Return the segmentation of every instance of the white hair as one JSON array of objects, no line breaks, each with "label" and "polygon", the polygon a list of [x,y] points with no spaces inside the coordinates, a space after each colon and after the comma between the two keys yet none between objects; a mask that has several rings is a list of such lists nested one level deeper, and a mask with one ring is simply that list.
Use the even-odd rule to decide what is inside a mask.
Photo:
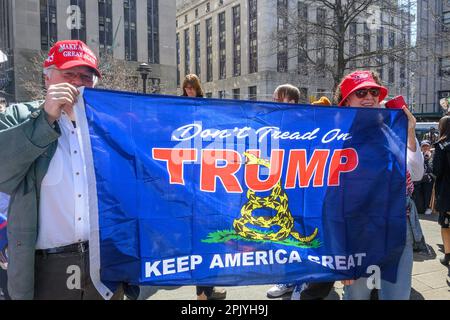
[{"label": "white hair", "polygon": [[[43,74],[49,78],[50,78],[53,70],[58,69],[54,66],[49,66],[51,67],[43,68]],[[93,87],[95,87],[98,83],[99,78],[98,77],[96,74],[93,74]]]}]

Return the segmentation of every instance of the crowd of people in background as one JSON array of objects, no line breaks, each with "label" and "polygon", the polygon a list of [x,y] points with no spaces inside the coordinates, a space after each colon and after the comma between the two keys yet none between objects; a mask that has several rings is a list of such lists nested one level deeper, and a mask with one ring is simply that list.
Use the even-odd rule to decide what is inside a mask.
[{"label": "crowd of people in background", "polygon": [[[0,193],[0,295],[6,298],[21,299],[102,299],[102,295],[97,292],[89,276],[89,265],[85,263],[89,250],[87,225],[81,221],[89,217],[89,211],[83,211],[78,221],[74,222],[75,212],[63,208],[75,208],[74,179],[85,178],[75,167],[84,165],[68,152],[79,148],[77,140],[69,138],[77,129],[73,108],[79,94],[78,86],[94,87],[101,76],[97,59],[90,49],[81,41],[70,40],[56,43],[49,53],[48,59],[44,63],[44,71],[47,93],[44,101],[16,105],[6,108],[6,102],[0,99],[0,147],[2,151],[0,171],[0,190],[13,196],[11,203],[6,195]],[[419,143],[415,133],[416,120],[405,104],[403,110],[408,119],[407,162],[407,200],[405,216],[407,228],[406,244],[400,259],[396,283],[383,282],[378,293],[379,299],[410,299],[414,243],[424,239],[417,214],[429,215],[438,212],[445,254],[439,261],[447,267],[450,262],[450,116],[440,119],[438,131],[433,128]],[[373,71],[355,71],[345,76],[335,91],[334,105],[349,107],[381,107],[389,92]],[[307,283],[277,284],[266,293],[269,298],[276,298],[292,292],[292,299],[309,300],[325,299],[335,282]],[[367,286],[366,278],[354,279],[343,279],[345,300],[370,299],[372,292]],[[277,103],[299,104],[300,90],[291,84],[283,84],[274,90],[273,101]],[[69,265],[79,265],[83,273],[83,287],[78,291],[67,291],[65,267]],[[195,75],[187,75],[182,84],[183,97],[203,97],[203,92],[199,78]],[[196,297],[200,300],[226,299],[226,290],[199,286]],[[117,288],[113,298],[122,300],[128,291],[126,286]],[[14,225],[13,231],[8,234],[9,242],[14,244],[6,252],[6,223]],[[331,101],[326,97],[321,97],[311,105],[332,105]],[[62,166],[64,175],[55,180],[55,165]],[[17,149],[21,148],[20,158],[11,159],[4,154],[18,154]],[[82,54],[63,55],[68,47]],[[56,153],[61,162],[51,161]],[[6,216],[8,210],[13,213],[7,222]],[[9,262],[7,287],[6,270]],[[29,131],[29,137],[22,134]],[[60,190],[66,191],[62,197]]]}]

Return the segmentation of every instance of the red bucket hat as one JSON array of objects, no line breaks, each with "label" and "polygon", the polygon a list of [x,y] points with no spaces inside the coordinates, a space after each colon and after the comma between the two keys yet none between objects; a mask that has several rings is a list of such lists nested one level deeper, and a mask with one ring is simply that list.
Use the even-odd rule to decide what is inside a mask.
[{"label": "red bucket hat", "polygon": [[342,100],[340,101],[339,106],[342,106],[345,101],[351,94],[360,89],[365,88],[379,88],[380,92],[379,101],[384,100],[388,93],[388,89],[376,83],[370,71],[355,71],[344,78],[344,79],[339,86],[341,89],[342,96]]},{"label": "red bucket hat", "polygon": [[67,40],[57,42],[50,50],[48,54],[48,58],[44,62],[44,68],[47,68],[51,66],[55,66],[59,69],[64,70],[80,66],[86,66],[92,68],[95,72],[98,77],[101,77],[100,71],[98,69],[98,59],[89,47],[83,42],[79,40]]}]

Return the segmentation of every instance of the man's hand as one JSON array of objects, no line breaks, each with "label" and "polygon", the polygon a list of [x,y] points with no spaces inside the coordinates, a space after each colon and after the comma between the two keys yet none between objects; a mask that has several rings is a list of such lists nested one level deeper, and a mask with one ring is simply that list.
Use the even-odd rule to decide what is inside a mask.
[{"label": "man's hand", "polygon": [[44,109],[47,114],[47,119],[50,124],[52,124],[61,117],[61,113],[64,108],[67,112],[71,112],[73,105],[76,103],[77,97],[80,93],[77,88],[68,83],[59,83],[61,84],[52,85],[48,88],[46,97],[45,102]]}]

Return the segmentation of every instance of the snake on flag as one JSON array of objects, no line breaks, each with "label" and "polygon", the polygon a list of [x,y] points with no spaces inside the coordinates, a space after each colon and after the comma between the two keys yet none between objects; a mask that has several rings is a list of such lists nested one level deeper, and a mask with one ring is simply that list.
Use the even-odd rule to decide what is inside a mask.
[{"label": "snake on flag", "polygon": [[[248,189],[247,194],[248,202],[241,208],[241,217],[233,221],[233,227],[237,234],[245,238],[255,240],[259,240],[282,241],[291,236],[299,241],[307,243],[313,241],[316,237],[318,233],[317,227],[312,234],[308,236],[303,236],[294,230],[294,219],[290,211],[288,204],[288,197],[286,193],[282,188],[280,180],[273,189],[270,195],[266,197],[257,197],[255,191]],[[248,159],[248,165],[261,165],[270,168],[270,162],[266,160],[258,158],[254,155],[249,153],[243,153]],[[252,213],[253,211],[262,208],[269,208],[276,211],[276,215],[272,217],[263,216],[255,217]],[[276,232],[272,231],[267,233],[247,227],[249,225],[257,226],[263,228],[270,228],[275,225],[281,228]]]}]

